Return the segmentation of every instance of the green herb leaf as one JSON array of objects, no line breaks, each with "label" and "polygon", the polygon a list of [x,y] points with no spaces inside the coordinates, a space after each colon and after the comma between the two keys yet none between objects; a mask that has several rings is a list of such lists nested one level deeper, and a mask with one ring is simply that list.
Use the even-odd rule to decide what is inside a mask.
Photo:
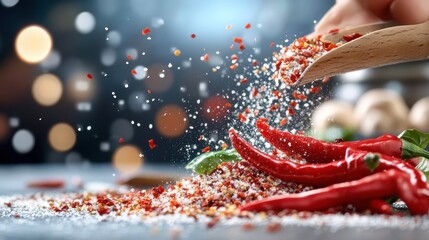
[{"label": "green herb leaf", "polygon": [[409,129],[402,132],[399,136],[399,137],[402,141],[402,157],[406,159],[417,157],[422,157],[429,158],[429,152],[425,150],[425,149],[429,143],[429,134],[421,132],[415,129]]},{"label": "green herb leaf", "polygon": [[420,157],[419,160],[419,162],[417,166],[416,165],[416,169],[417,169],[424,173],[426,177],[426,179],[429,183],[429,159],[422,157]]},{"label": "green herb leaf", "polygon": [[370,171],[373,171],[378,167],[379,163],[380,156],[377,154],[371,153],[369,153],[364,156],[364,160],[365,164]]},{"label": "green herb leaf", "polygon": [[429,143],[429,133],[424,133],[419,131],[415,129],[410,129],[403,131],[398,137],[401,139],[413,144],[414,144],[421,148],[425,149]]},{"label": "green herb leaf", "polygon": [[235,149],[230,149],[214,152],[209,152],[199,155],[186,165],[186,169],[191,169],[198,174],[206,174],[210,173],[215,170],[217,166],[223,162],[238,162],[242,160],[241,156],[237,153]]}]

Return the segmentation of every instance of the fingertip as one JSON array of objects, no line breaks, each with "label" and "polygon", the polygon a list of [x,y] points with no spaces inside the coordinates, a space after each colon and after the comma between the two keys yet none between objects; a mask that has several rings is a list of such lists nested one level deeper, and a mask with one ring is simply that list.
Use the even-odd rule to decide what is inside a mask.
[{"label": "fingertip", "polygon": [[390,10],[393,18],[400,23],[405,24],[415,24],[422,23],[429,20],[429,5],[427,0],[396,0],[390,5]]}]

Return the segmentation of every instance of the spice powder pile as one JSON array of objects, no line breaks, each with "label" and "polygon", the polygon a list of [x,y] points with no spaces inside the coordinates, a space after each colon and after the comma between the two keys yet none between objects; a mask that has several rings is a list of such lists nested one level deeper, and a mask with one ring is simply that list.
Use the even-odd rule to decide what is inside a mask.
[{"label": "spice powder pile", "polygon": [[107,214],[114,215],[138,215],[142,217],[147,217],[172,214],[180,214],[197,219],[198,214],[214,218],[225,217],[231,217],[239,215],[238,207],[248,202],[276,195],[302,192],[313,188],[290,182],[285,182],[268,175],[252,167],[247,162],[243,161],[238,163],[222,163],[215,171],[208,175],[201,175],[179,181],[165,189],[161,185],[150,190],[134,191],[123,193],[112,191],[94,194],[89,193],[72,195],[68,200],[49,199],[50,209],[57,212],[66,212],[73,208],[78,211],[103,215]]}]

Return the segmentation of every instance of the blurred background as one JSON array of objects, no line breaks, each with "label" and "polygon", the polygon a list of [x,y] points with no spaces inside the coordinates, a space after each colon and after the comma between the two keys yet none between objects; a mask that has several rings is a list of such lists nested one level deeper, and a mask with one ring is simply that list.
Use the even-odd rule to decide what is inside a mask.
[{"label": "blurred background", "polygon": [[[231,79],[225,58],[238,50],[231,48],[232,38],[238,36],[246,42],[246,50],[253,59],[271,59],[273,49],[271,43],[281,43],[312,32],[316,23],[336,1],[285,1],[281,0],[225,1],[145,1],[141,0],[55,1],[1,0],[0,11],[0,129],[0,164],[43,163],[59,163],[68,165],[110,162],[121,171],[120,159],[127,159],[129,166],[138,167],[142,164],[163,163],[182,165],[208,144],[200,139],[216,141],[223,138],[229,113],[222,107],[227,101],[222,95],[225,89],[232,91],[240,87]],[[349,73],[335,78],[324,88],[324,95],[335,100],[322,104],[325,110],[313,113],[313,130],[323,135],[330,131],[337,137],[338,129],[350,131],[359,135],[372,135],[384,132],[396,132],[409,126],[429,129],[429,100],[424,98],[429,96],[429,68],[427,61]],[[410,109],[421,99],[420,108],[414,111],[416,122],[409,121]],[[375,88],[385,89],[374,93],[359,103],[364,93]],[[206,54],[210,56],[207,62],[200,58]],[[248,23],[252,24],[250,28],[244,27]]]}]

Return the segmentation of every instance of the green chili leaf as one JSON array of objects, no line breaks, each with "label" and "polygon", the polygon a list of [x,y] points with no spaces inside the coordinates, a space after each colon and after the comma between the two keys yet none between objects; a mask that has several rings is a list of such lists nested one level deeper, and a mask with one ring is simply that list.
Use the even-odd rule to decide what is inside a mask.
[{"label": "green chili leaf", "polygon": [[417,166],[416,165],[416,169],[417,169],[424,173],[426,177],[426,179],[429,183],[429,159],[423,157],[419,157],[419,162]]},{"label": "green chili leaf", "polygon": [[399,136],[399,137],[402,141],[402,157],[406,159],[411,158],[418,157],[422,157],[429,158],[429,152],[425,150],[425,149],[429,143],[429,134],[421,132],[415,129],[409,129],[402,132]]},{"label": "green chili leaf", "polygon": [[379,161],[380,157],[379,154],[369,153],[364,156],[364,160],[365,164],[370,171],[374,171],[378,166],[379,165]]},{"label": "green chili leaf", "polygon": [[237,153],[235,149],[230,149],[214,152],[209,152],[199,155],[186,165],[186,169],[191,169],[198,174],[206,174],[210,173],[215,170],[217,166],[223,162],[238,162],[242,160],[241,156]]},{"label": "green chili leaf", "polygon": [[421,148],[426,148],[429,143],[429,133],[424,133],[419,131],[415,129],[410,129],[403,131],[398,137],[401,139],[413,144],[414,144]]}]

